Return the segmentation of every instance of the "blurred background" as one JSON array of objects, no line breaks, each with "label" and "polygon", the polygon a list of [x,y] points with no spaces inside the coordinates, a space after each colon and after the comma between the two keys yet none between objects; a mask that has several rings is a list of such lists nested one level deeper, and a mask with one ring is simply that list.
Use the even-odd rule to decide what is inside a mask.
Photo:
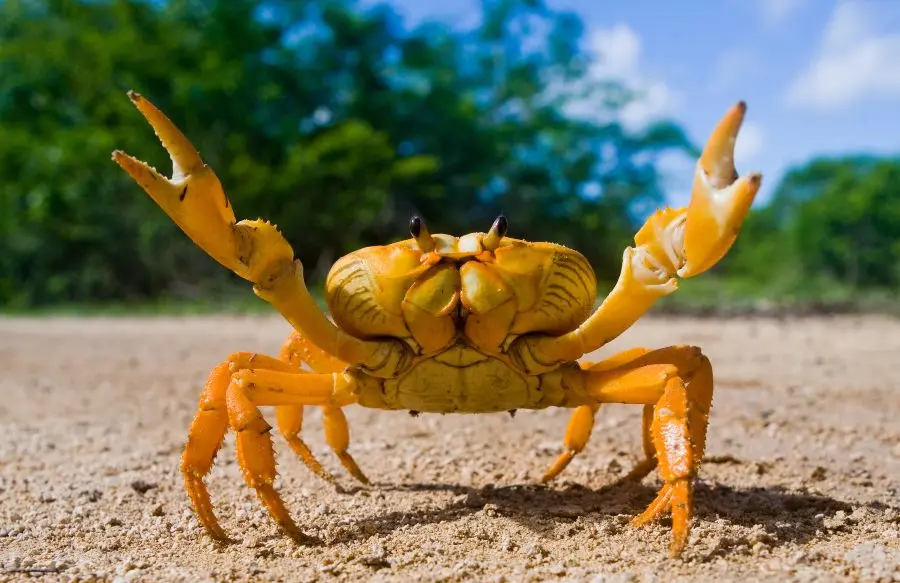
[{"label": "blurred background", "polygon": [[687,203],[695,159],[713,126],[736,100],[747,100],[749,112],[738,142],[737,170],[764,172],[763,188],[735,248],[718,267],[663,301],[663,309],[738,310],[766,307],[883,309],[895,306],[900,284],[900,3],[887,0],[742,0],[626,3],[589,0],[440,0],[148,1],[0,0],[0,305],[5,312],[44,310],[266,309],[243,283],[194,246],[109,157],[120,148],[169,173],[169,160],[152,131],[124,95],[129,88],[144,94],[175,121],[219,174],[239,218],[267,218],[278,224],[295,247],[315,291],[334,259],[354,248],[406,238],[411,214],[423,215],[432,232],[486,231],[498,212],[507,214],[513,237],[561,242],[588,255],[606,288],[619,274],[622,251],[653,208]]}]

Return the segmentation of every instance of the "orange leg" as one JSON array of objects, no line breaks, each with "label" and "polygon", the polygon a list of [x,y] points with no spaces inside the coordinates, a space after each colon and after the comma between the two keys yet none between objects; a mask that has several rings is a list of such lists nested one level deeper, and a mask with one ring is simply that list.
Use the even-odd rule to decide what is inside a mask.
[{"label": "orange leg", "polygon": [[[713,372],[709,361],[695,346],[674,346],[658,350],[648,351],[623,364],[617,359],[618,366],[610,369],[604,361],[586,369],[586,387],[589,394],[600,402],[612,402],[645,404],[643,418],[643,441],[646,458],[626,478],[641,479],[658,465],[659,474],[664,483],[657,497],[642,514],[634,519],[633,524],[638,527],[659,518],[671,509],[674,535],[669,550],[674,557],[680,555],[687,541],[692,515],[693,481],[699,470],[705,448],[708,420],[713,394]],[[663,390],[653,395],[650,371],[669,364]]]},{"label": "orange leg", "polygon": [[654,405],[645,405],[643,409],[642,418],[642,445],[645,458],[634,467],[622,480],[639,482],[657,467],[656,451],[651,432],[654,410]]},{"label": "orange leg", "polygon": [[347,420],[342,409],[338,407],[322,407],[326,440],[346,470],[361,483],[368,485],[370,481],[363,473],[347,450],[350,438]]},{"label": "orange leg", "polygon": [[624,366],[603,368],[585,370],[585,387],[593,402],[576,407],[570,419],[564,439],[565,449],[542,477],[542,482],[546,483],[558,476],[587,444],[594,424],[594,417],[601,402],[641,403],[658,399],[669,379],[677,375],[677,367],[669,364],[650,364],[645,366],[631,367]]},{"label": "orange leg", "polygon": [[201,523],[213,538],[224,542],[229,538],[219,524],[213,511],[208,490],[203,479],[211,470],[214,460],[227,432],[228,420],[225,404],[225,393],[231,378],[230,359],[215,367],[209,376],[199,402],[198,411],[190,427],[187,442],[182,454],[181,467],[186,489]]},{"label": "orange leg", "polygon": [[250,353],[235,353],[215,368],[210,375],[199,403],[199,410],[191,426],[181,465],[186,487],[200,521],[212,537],[219,540],[227,540],[227,536],[216,519],[204,480],[211,468],[229,426],[237,433],[236,441],[239,466],[249,486],[254,488],[272,516],[285,531],[297,541],[306,540],[291,518],[273,485],[276,476],[274,454],[269,433],[271,428],[256,407],[264,405],[298,408],[309,405],[333,408],[353,403],[349,390],[352,379],[346,375],[307,373],[286,362],[266,355]]},{"label": "orange leg", "polygon": [[330,482],[334,481],[333,477],[326,471],[300,436],[304,411],[304,406],[280,406],[275,408],[276,423],[280,433],[294,452],[313,473]]},{"label": "orange leg", "polygon": [[268,356],[249,353],[235,353],[214,368],[210,374],[198,404],[198,411],[190,427],[187,442],[182,455],[181,470],[184,477],[186,489],[201,522],[213,538],[224,541],[228,538],[219,525],[212,508],[208,490],[203,480],[211,469],[216,455],[224,439],[229,423],[226,404],[226,395],[233,372],[251,366],[273,368],[277,370],[295,371],[290,365]]},{"label": "orange leg", "polygon": [[583,450],[589,440],[594,423],[595,414],[599,408],[599,404],[591,404],[577,407],[570,418],[563,441],[565,449],[541,478],[542,483],[546,483],[557,477],[569,464],[575,456]]},{"label": "orange leg", "polygon": [[[677,367],[679,376],[687,383],[693,385],[701,394],[701,401],[706,399],[706,392],[711,403],[712,395],[712,371],[709,361],[696,347],[686,346],[674,346],[656,350],[644,348],[635,348],[595,364],[588,366],[589,370],[607,370],[618,367],[630,368],[643,365],[668,363]],[[654,444],[651,429],[653,420],[654,404],[648,404],[643,408],[642,421],[642,443],[645,459],[637,464],[621,481],[640,481],[657,467],[656,448]],[[705,446],[706,433],[705,429],[695,437],[698,441],[701,452]]]},{"label": "orange leg", "polygon": [[[295,453],[307,467],[317,475],[328,481],[333,483],[333,478],[323,467],[300,436],[304,413],[304,406],[280,406],[275,408],[277,426],[281,434]],[[280,359],[300,369],[306,364],[316,372],[336,372],[344,368],[339,362],[317,348],[296,331],[292,331],[283,344],[280,353]],[[335,363],[335,371],[326,369],[333,359]]]},{"label": "orange leg", "polygon": [[[315,346],[298,332],[292,331],[282,346],[280,358],[300,369],[306,363],[315,373],[333,373],[342,372],[347,368],[347,364]],[[347,450],[349,445],[349,429],[344,414],[340,409],[331,407],[322,407],[323,421],[327,442],[336,454],[340,462],[354,478],[364,484],[370,483]],[[334,480],[315,458],[308,447],[299,436],[301,430],[304,411],[303,406],[281,406],[275,408],[279,429],[293,450],[313,472],[327,480]]]},{"label": "orange leg", "polygon": [[[575,456],[585,448],[590,438],[599,404],[577,406],[570,418],[563,441],[565,449],[541,478],[542,483],[546,483],[557,477],[569,464]],[[636,358],[650,351],[645,348],[634,348],[618,354],[598,363],[593,364],[587,363],[582,364],[583,368],[597,371],[614,369],[628,363]],[[650,456],[653,452],[651,443]]]}]

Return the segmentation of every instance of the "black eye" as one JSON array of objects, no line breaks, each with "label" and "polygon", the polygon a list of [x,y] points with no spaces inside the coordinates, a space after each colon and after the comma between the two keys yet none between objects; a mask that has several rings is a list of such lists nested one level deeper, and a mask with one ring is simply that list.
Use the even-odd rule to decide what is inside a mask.
[{"label": "black eye", "polygon": [[508,227],[508,222],[506,217],[501,214],[495,220],[492,229],[496,230],[499,238],[505,237]]},{"label": "black eye", "polygon": [[410,220],[409,226],[411,234],[413,238],[418,238],[421,232],[422,226],[422,222],[421,218],[417,216],[413,216]]}]

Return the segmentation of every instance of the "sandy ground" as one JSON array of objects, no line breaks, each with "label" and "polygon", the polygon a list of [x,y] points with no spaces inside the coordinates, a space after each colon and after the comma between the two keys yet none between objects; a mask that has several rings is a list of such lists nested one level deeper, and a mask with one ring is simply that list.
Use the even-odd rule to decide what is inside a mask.
[{"label": "sandy ground", "polygon": [[278,318],[104,319],[0,319],[0,580],[231,581],[235,580],[518,581],[546,580],[633,581],[667,580],[900,581],[900,395],[895,364],[900,356],[900,322],[888,318],[853,318],[793,320],[735,320],[645,319],[596,357],[634,345],[698,344],[710,356],[716,369],[717,387],[706,460],[698,482],[694,528],[683,560],[667,559],[668,521],[637,531],[627,523],[652,500],[659,483],[654,474],[639,484],[609,486],[639,459],[640,407],[617,405],[601,408],[590,446],[551,487],[536,486],[537,478],[559,452],[568,412],[561,410],[480,416],[419,416],[349,408],[354,454],[375,485],[356,488],[324,444],[318,411],[311,410],[304,432],[311,447],[347,488],[342,492],[313,476],[277,437],[281,491],[298,522],[322,543],[299,548],[280,535],[240,476],[230,436],[209,479],[215,507],[234,544],[218,548],[204,535],[190,510],[178,470],[179,456],[203,381],[210,367],[234,350],[276,351],[288,327]]}]

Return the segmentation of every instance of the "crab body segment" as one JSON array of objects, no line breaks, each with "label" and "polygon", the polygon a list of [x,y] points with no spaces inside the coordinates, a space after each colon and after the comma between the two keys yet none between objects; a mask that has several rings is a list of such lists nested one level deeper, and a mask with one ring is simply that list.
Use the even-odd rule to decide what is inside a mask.
[{"label": "crab body segment", "polygon": [[457,237],[430,233],[419,217],[411,219],[409,240],[354,251],[335,262],[326,280],[326,299],[333,321],[320,310],[304,284],[302,267],[275,226],[260,220],[238,222],[217,178],[178,128],[147,100],[132,91],[129,96],[154,129],[174,162],[171,179],[118,150],[112,157],[194,241],[218,261],[252,283],[256,294],[273,305],[294,327],[278,357],[252,353],[234,353],[210,372],[180,464],[187,490],[201,523],[215,539],[228,540],[214,513],[204,480],[229,429],[235,431],[238,461],[245,479],[283,530],[298,541],[306,540],[274,488],[276,471],[270,427],[258,407],[274,406],[279,433],[309,469],[331,480],[300,436],[305,407],[321,407],[326,440],[346,469],[363,484],[368,481],[348,451],[351,438],[343,408],[353,404],[378,409],[441,413],[479,413],[560,407],[574,409],[563,442],[565,450],[543,476],[544,483],[556,477],[588,443],[597,411],[603,403],[643,404],[643,459],[625,479],[641,479],[656,468],[663,482],[657,498],[633,521],[637,526],[672,513],[672,555],[681,554],[687,542],[692,515],[693,482],[702,460],[713,390],[711,362],[695,347],[635,348],[594,364],[578,360],[609,342],[635,323],[660,297],[676,291],[678,277],[692,277],[712,267],[731,247],[761,182],[759,173],[739,178],[733,164],[734,143],[745,112],[744,103],[735,104],[714,130],[697,165],[691,202],[687,208],[661,210],[648,219],[624,254],[619,283],[595,310],[596,278],[584,255],[557,244],[528,242],[506,236],[507,218],[499,216],[489,230]]},{"label": "crab body segment", "polygon": [[459,239],[445,235],[431,236],[436,248],[424,253],[414,238],[389,245],[361,249],[337,260],[326,281],[326,299],[337,326],[359,338],[391,337],[401,340],[407,361],[392,377],[381,379],[362,370],[355,371],[359,387],[358,403],[367,407],[438,413],[486,413],[524,408],[533,409],[584,402],[585,397],[560,385],[565,375],[556,370],[540,375],[530,375],[507,353],[512,341],[526,333],[560,334],[574,330],[590,314],[596,294],[596,279],[584,256],[562,246],[546,243],[537,244],[503,237],[495,248],[485,249],[481,242],[486,234],[473,234]]}]

